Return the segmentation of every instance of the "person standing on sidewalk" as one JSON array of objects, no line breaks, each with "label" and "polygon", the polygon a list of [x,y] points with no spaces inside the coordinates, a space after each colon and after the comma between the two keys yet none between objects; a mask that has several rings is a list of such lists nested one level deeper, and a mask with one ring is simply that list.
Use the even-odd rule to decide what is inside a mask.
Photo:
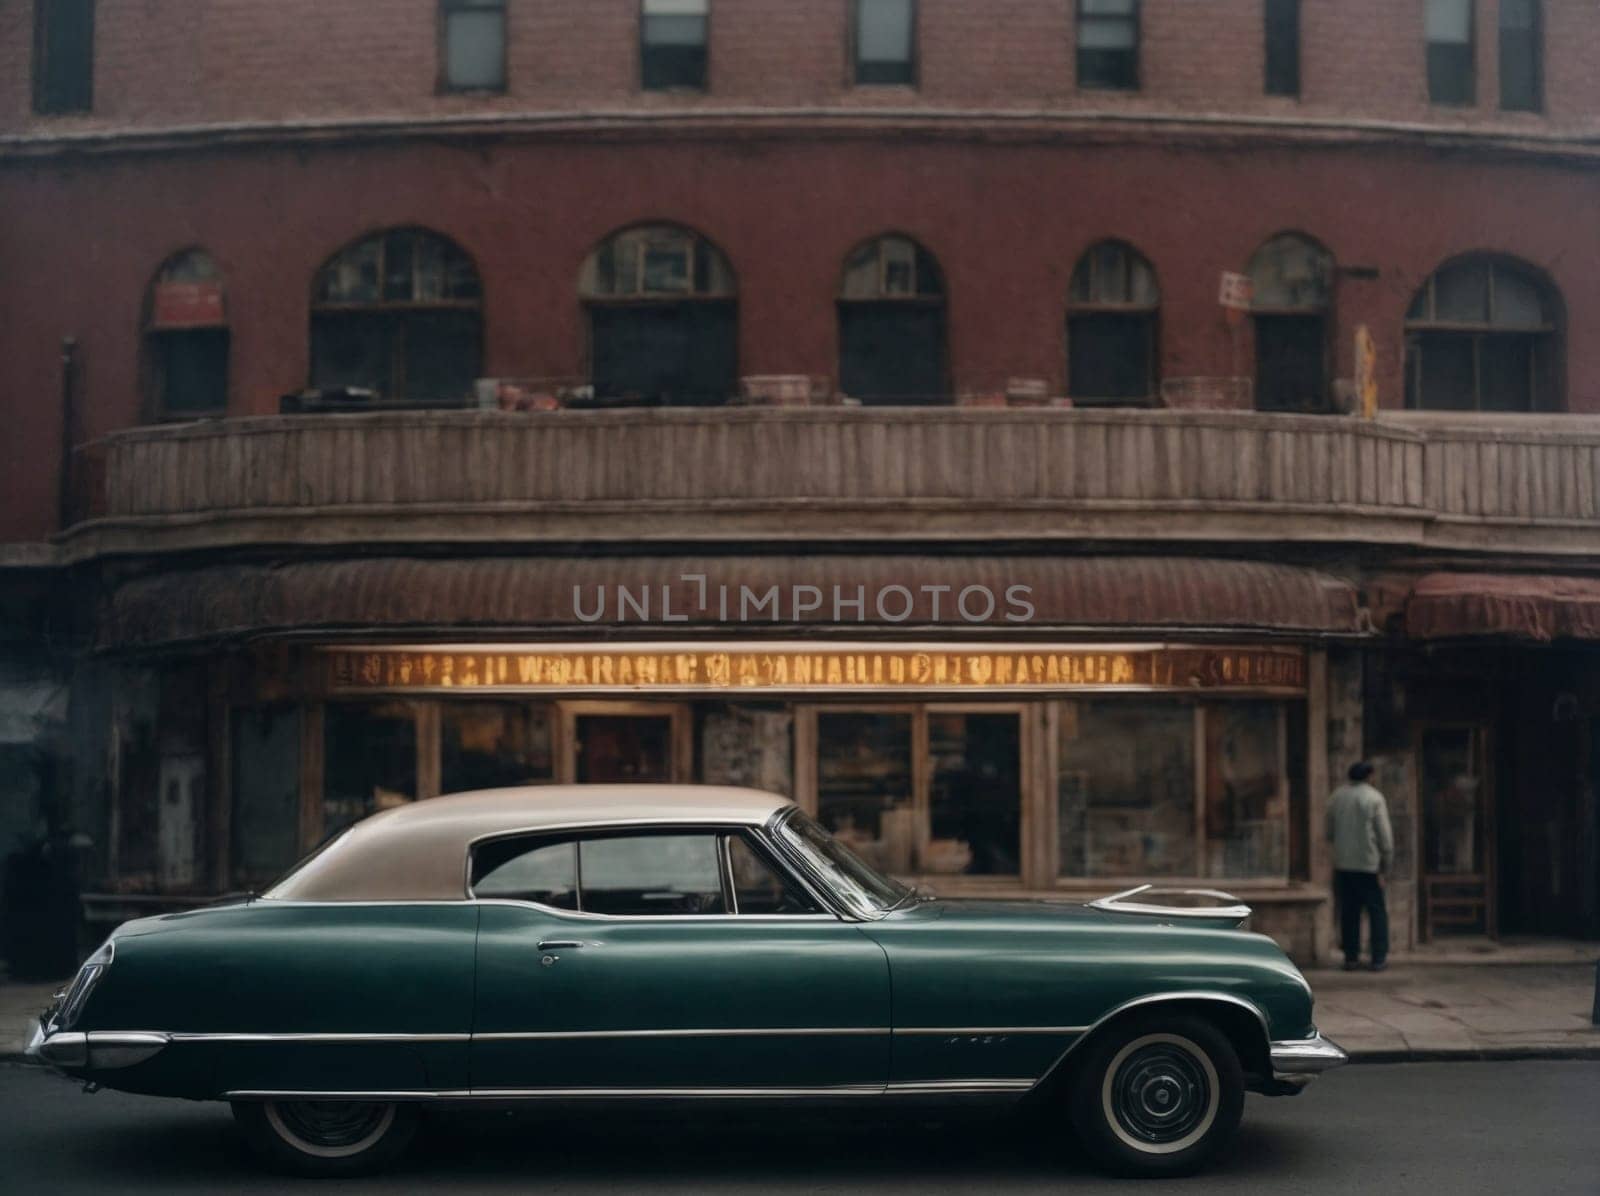
[{"label": "person standing on sidewalk", "polygon": [[1375,971],[1384,971],[1390,942],[1384,883],[1393,859],[1393,836],[1385,796],[1368,782],[1374,770],[1364,760],[1349,767],[1348,783],[1337,788],[1329,798],[1326,819],[1326,837],[1333,845],[1335,893],[1338,904],[1345,971],[1359,968],[1361,913],[1366,910],[1370,923],[1371,968]]}]

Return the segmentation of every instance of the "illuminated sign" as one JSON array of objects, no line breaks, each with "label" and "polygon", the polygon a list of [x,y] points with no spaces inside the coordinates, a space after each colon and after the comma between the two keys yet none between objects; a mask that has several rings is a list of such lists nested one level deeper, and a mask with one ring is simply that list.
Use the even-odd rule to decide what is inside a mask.
[{"label": "illuminated sign", "polygon": [[633,645],[623,646],[480,646],[325,648],[315,652],[317,688],[329,694],[466,691],[511,693],[715,693],[756,690],[784,693],[944,691],[1018,693],[1065,691],[1164,691],[1225,690],[1305,693],[1308,666],[1303,650],[1277,647],[1097,646],[995,648],[966,645]]}]

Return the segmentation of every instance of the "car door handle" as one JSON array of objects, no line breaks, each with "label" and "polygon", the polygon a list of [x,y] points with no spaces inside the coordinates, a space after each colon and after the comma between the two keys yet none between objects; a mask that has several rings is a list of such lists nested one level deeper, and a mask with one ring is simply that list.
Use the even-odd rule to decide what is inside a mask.
[{"label": "car door handle", "polygon": [[538,949],[542,951],[570,949],[580,949],[584,944],[578,941],[564,941],[551,940],[538,942]]}]

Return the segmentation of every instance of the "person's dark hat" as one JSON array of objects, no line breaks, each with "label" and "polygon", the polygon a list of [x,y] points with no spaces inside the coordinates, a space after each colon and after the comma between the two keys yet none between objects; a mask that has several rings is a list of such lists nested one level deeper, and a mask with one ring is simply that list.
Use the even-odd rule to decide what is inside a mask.
[{"label": "person's dark hat", "polygon": [[1374,771],[1373,766],[1369,763],[1362,760],[1350,766],[1347,777],[1354,782],[1362,782],[1371,777]]}]

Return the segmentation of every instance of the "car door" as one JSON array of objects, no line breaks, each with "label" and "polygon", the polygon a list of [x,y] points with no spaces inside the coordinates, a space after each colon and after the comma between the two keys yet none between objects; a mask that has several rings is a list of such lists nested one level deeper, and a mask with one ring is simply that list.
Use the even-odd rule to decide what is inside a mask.
[{"label": "car door", "polygon": [[473,1090],[600,1090],[639,1094],[736,1090],[771,1094],[882,1089],[887,1080],[890,1039],[889,981],[886,953],[852,924],[827,911],[746,828],[699,827],[618,830],[528,838],[488,845],[474,860],[474,893],[481,902],[472,1062]]}]

